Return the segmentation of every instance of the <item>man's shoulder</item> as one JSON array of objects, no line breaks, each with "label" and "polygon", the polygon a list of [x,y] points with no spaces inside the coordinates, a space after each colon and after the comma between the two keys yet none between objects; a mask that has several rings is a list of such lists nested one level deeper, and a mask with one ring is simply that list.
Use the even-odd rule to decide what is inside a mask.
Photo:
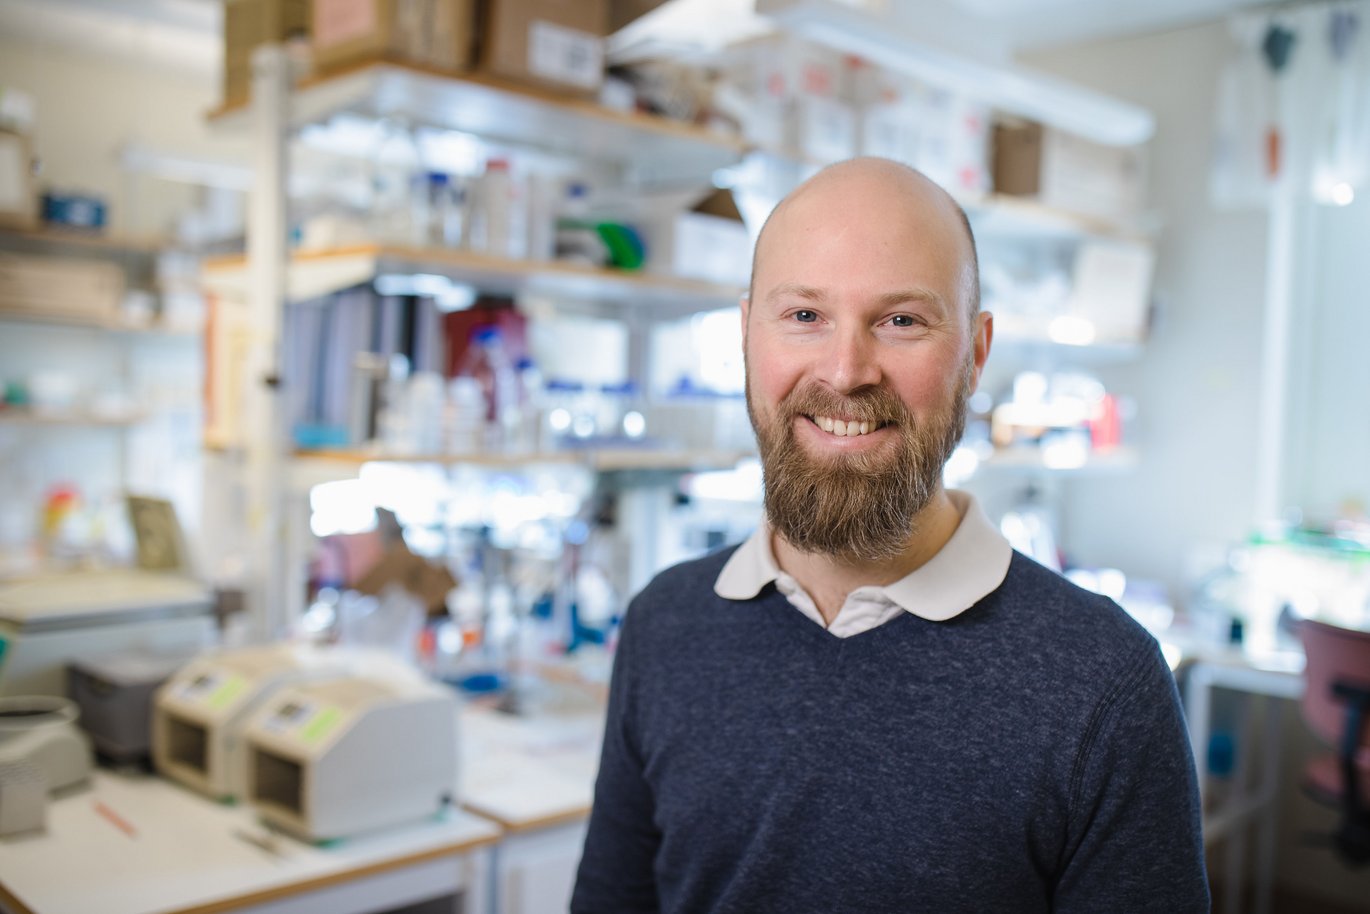
[{"label": "man's shoulder", "polygon": [[1015,551],[1005,580],[996,594],[1005,611],[1017,624],[1039,630],[1045,638],[1063,647],[1083,650],[1088,655],[1103,657],[1136,656],[1139,652],[1154,650],[1155,638],[1112,599],[1080,587],[1060,574]]},{"label": "man's shoulder", "polygon": [[716,549],[701,556],[678,563],[658,573],[639,594],[634,602],[648,605],[665,604],[672,605],[687,601],[693,601],[714,595],[714,586],[724,566],[739,546],[735,544]]}]

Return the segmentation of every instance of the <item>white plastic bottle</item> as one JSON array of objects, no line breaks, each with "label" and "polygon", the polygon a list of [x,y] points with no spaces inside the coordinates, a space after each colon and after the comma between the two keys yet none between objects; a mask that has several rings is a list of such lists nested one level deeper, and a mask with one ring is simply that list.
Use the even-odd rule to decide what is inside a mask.
[{"label": "white plastic bottle", "polygon": [[510,257],[514,201],[514,187],[508,160],[500,158],[490,158],[486,163],[484,172],[477,181],[474,218],[472,228],[472,248],[480,252],[502,257]]}]

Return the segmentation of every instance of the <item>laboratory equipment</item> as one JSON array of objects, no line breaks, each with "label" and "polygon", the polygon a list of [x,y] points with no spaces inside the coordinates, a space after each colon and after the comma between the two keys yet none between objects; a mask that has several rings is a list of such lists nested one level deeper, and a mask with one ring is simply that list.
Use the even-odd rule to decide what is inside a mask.
[{"label": "laboratory equipment", "polygon": [[65,695],[65,664],[84,657],[137,648],[162,651],[201,650],[214,642],[216,631],[211,594],[202,584],[187,577],[136,569],[44,575],[0,585],[0,695]]},{"label": "laboratory equipment", "polygon": [[79,707],[81,725],[100,754],[119,762],[139,762],[148,759],[151,753],[151,717],[154,693],[170,676],[192,659],[194,651],[165,653],[135,650],[100,655],[75,661],[67,666],[67,694]]},{"label": "laboratory equipment", "polygon": [[348,654],[306,645],[279,644],[214,652],[192,660],[170,678],[155,694],[152,721],[153,763],[162,774],[211,797],[225,800],[242,796],[245,781],[241,729],[252,713],[285,687],[298,682],[340,676],[347,670]]},{"label": "laboratory equipment", "polygon": [[89,739],[74,725],[78,715],[77,706],[68,699],[52,696],[17,696],[0,699],[0,765],[26,764],[41,775],[49,792],[59,791],[85,781],[89,776],[93,762]]},{"label": "laboratory equipment", "polygon": [[407,666],[372,664],[354,675],[323,681],[299,683],[282,690],[250,719],[243,733],[247,749],[247,799],[266,822],[308,841],[329,840],[435,816],[457,798],[457,702],[455,693]]}]

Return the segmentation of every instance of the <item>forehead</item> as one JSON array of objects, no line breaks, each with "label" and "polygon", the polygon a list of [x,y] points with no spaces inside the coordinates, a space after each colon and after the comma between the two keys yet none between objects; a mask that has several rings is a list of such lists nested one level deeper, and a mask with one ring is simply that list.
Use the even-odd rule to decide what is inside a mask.
[{"label": "forehead", "polygon": [[918,286],[932,289],[950,301],[958,300],[964,274],[974,258],[957,206],[939,189],[919,176],[858,173],[840,175],[801,189],[779,206],[764,229],[756,250],[754,294],[761,299],[771,288],[785,284],[836,291],[845,290],[881,295],[895,288]]}]

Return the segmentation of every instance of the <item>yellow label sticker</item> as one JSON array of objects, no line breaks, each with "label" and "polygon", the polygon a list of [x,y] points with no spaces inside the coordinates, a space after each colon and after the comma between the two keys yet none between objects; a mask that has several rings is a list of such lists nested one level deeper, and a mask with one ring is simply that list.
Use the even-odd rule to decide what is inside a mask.
[{"label": "yellow label sticker", "polygon": [[317,712],[301,729],[301,737],[305,742],[317,743],[326,737],[337,725],[342,720],[342,715],[337,707],[325,707]]},{"label": "yellow label sticker", "polygon": [[223,708],[232,702],[243,690],[246,684],[245,680],[238,676],[229,676],[215,688],[207,700],[207,704],[211,707],[217,709]]}]

